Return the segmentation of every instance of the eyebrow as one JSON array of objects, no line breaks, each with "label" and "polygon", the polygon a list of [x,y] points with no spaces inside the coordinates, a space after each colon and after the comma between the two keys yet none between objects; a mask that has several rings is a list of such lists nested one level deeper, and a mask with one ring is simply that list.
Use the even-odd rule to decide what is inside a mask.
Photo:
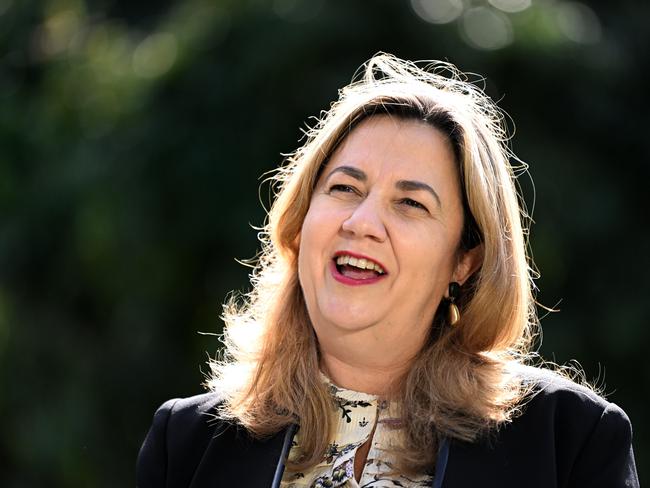
[{"label": "eyebrow", "polygon": [[397,188],[403,191],[426,191],[430,193],[437,202],[438,206],[442,208],[441,200],[439,196],[435,190],[429,185],[425,183],[419,181],[409,180],[401,180],[396,183]]},{"label": "eyebrow", "polygon": [[[399,190],[408,192],[419,191],[425,191],[431,194],[436,201],[438,206],[442,207],[441,199],[435,190],[429,185],[423,182],[412,180],[399,180],[395,185]],[[365,172],[357,168],[350,166],[339,166],[331,171],[324,180],[328,180],[335,173],[340,172],[349,176],[362,182],[366,182],[368,178]]]},{"label": "eyebrow", "polygon": [[334,173],[341,172],[351,177],[363,182],[367,181],[367,177],[366,173],[356,168],[349,166],[339,166],[331,171],[326,178],[327,181]]}]

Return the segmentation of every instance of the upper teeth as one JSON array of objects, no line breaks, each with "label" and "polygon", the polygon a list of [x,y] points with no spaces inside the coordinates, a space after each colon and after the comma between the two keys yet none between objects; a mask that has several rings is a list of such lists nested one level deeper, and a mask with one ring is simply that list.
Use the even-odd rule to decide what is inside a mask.
[{"label": "upper teeth", "polygon": [[369,269],[374,270],[380,274],[384,274],[386,272],[379,265],[371,261],[364,258],[358,258],[347,255],[341,255],[336,258],[337,265],[349,265],[357,267],[361,269]]}]

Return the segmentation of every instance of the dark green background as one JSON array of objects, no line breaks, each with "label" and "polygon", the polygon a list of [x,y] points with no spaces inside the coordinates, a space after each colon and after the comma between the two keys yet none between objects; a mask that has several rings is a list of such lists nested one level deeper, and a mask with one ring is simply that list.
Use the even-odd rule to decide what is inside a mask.
[{"label": "dark green background", "polygon": [[[258,195],[259,178],[296,147],[306,120],[324,110],[361,63],[381,49],[409,59],[448,59],[464,70],[484,74],[486,89],[516,121],[513,149],[530,167],[537,198],[526,175],[520,181],[535,218],[531,240],[540,275],[538,301],[562,311],[544,316],[543,355],[562,364],[574,358],[632,418],[640,476],[648,472],[650,434],[645,405],[648,391],[648,228],[646,221],[649,167],[648,135],[649,3],[600,1],[581,4],[536,0],[523,12],[503,13],[484,0],[465,1],[464,17],[442,26],[423,21],[407,1],[297,0],[138,2],[101,0],[0,1],[0,484],[4,487],[132,487],[135,456],[157,406],[167,398],[200,393],[207,360],[220,347],[217,338],[199,332],[219,333],[221,304],[230,290],[247,288],[247,269],[234,261],[252,257],[257,249],[255,229],[265,219]],[[478,49],[464,31],[471,6],[511,26],[512,42],[499,49]],[[267,187],[259,193],[268,203]]]}]

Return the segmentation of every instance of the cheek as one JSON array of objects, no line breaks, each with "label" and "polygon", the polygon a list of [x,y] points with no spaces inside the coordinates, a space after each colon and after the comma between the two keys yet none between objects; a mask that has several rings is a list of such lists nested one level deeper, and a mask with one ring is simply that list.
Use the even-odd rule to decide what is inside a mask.
[{"label": "cheek", "polygon": [[311,207],[306,216],[297,240],[298,250],[298,274],[301,286],[304,288],[310,281],[310,277],[312,273],[312,267],[317,264],[318,251],[321,247],[321,238],[317,222],[319,219]]},{"label": "cheek", "polygon": [[307,219],[304,220],[303,225],[299,234],[299,238],[297,242],[298,256],[298,273],[301,284],[305,270],[304,268],[306,263],[310,261],[308,260],[307,254],[309,247],[310,241],[310,237]]},{"label": "cheek", "polygon": [[336,227],[337,217],[333,209],[324,204],[316,198],[312,203],[305,217],[300,233],[300,252],[312,256],[316,256],[320,254],[331,241],[336,233]]},{"label": "cheek", "polygon": [[298,245],[299,253],[299,258],[301,259],[313,249],[314,245],[315,231],[317,230],[317,226],[315,225],[313,212],[309,211],[306,215],[299,233]]},{"label": "cheek", "polygon": [[452,276],[454,270],[456,259],[456,255],[455,250],[450,248],[446,242],[431,240],[428,245],[422,246],[417,250],[412,247],[409,248],[409,257],[412,267],[415,271],[415,277],[414,282],[427,283],[427,287],[433,295],[438,295],[444,292]]}]

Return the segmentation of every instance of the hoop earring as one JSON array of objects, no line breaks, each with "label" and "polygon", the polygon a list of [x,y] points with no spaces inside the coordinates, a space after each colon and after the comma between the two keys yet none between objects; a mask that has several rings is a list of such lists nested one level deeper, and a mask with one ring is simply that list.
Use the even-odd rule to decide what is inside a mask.
[{"label": "hoop earring", "polygon": [[449,291],[448,289],[449,296],[448,300],[449,304],[448,309],[448,321],[451,326],[455,326],[460,319],[460,312],[457,305],[454,303],[460,294],[460,287],[459,283],[455,282],[451,282],[449,285]]}]

